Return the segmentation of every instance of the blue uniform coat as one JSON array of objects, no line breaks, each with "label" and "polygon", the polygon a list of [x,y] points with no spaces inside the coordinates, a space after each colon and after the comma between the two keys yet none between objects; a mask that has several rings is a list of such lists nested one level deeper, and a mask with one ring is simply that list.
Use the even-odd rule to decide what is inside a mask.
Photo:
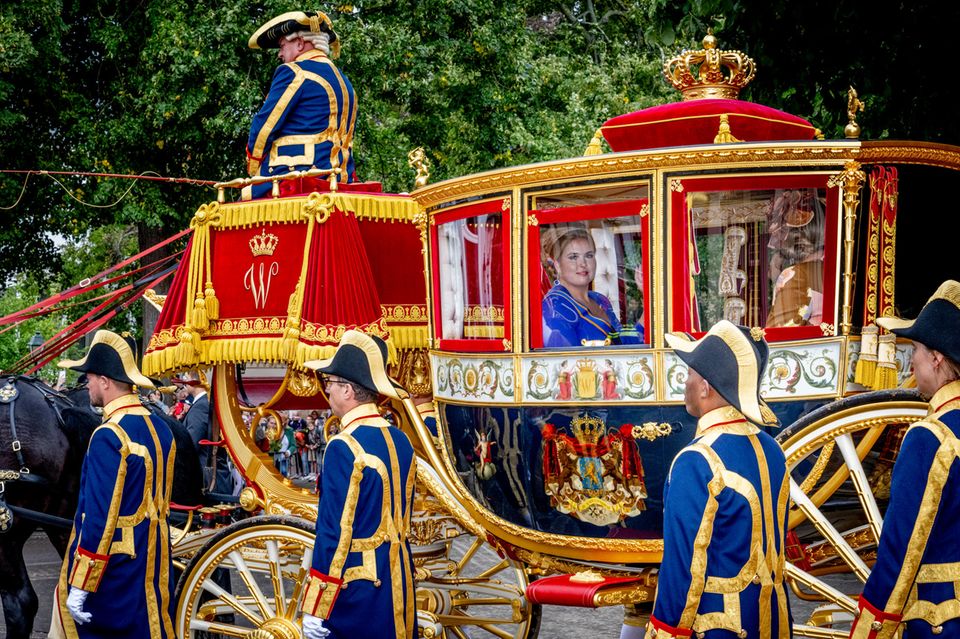
[{"label": "blue uniform coat", "polygon": [[355,408],[342,418],[345,429],[329,441],[325,451],[312,567],[302,605],[302,611],[325,619],[324,626],[331,631],[331,639],[346,639],[355,637],[406,638],[416,636],[416,623],[412,557],[407,539],[412,513],[416,466],[413,448],[406,435],[379,416],[373,403]]},{"label": "blue uniform coat", "polygon": [[686,637],[694,633],[707,639],[745,637],[751,639],[783,639],[791,636],[790,610],[784,586],[784,537],[787,521],[789,482],[783,452],[775,440],[752,424],[736,409],[729,406],[713,410],[700,418],[696,438],[676,456],[664,488],[664,550],[653,614],[645,637],[651,638]]},{"label": "blue uniform coat", "polygon": [[[150,415],[133,394],[118,398],[104,407],[104,423],[93,433],[82,468],[79,503],[56,594],[53,633],[60,632],[67,637],[93,638],[97,637],[159,639],[174,638],[170,610],[172,603],[172,565],[168,518],[175,453],[173,436],[166,424]],[[91,591],[83,608],[92,615],[91,621],[77,626],[66,609],[68,586]]]},{"label": "blue uniform coat", "polygon": [[[347,169],[339,181],[353,181],[354,169],[352,146],[357,106],[356,98],[352,85],[327,56],[318,50],[309,50],[292,62],[283,64],[276,69],[268,95],[261,109],[253,118],[247,145],[248,171],[251,176],[274,176],[313,168],[328,169],[334,166]],[[253,186],[252,197],[261,197],[270,192],[268,183]]]},{"label": "blue uniform coat", "polygon": [[931,400],[931,411],[927,418],[912,425],[904,436],[892,473],[890,499],[885,515],[875,564],[865,586],[859,604],[860,614],[850,636],[859,639],[885,639],[894,637],[900,623],[904,626],[903,639],[943,637],[960,637],[960,537],[957,533],[960,512],[960,382],[953,382],[941,388]]}]

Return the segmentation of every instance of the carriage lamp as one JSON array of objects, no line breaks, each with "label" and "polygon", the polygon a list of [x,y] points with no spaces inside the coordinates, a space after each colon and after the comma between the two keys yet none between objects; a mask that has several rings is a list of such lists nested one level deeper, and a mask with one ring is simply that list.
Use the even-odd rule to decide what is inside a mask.
[{"label": "carriage lamp", "polygon": [[31,353],[35,352],[38,349],[44,344],[45,340],[42,334],[38,331],[36,331],[33,336],[29,339],[28,343],[29,349]]}]

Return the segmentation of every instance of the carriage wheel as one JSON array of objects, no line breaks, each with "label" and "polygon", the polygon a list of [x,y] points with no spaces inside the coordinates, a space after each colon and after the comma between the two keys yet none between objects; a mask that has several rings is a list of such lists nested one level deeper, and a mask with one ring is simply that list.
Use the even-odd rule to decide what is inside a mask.
[{"label": "carriage wheel", "polygon": [[538,635],[541,610],[539,605],[532,605],[523,597],[528,580],[524,569],[512,560],[499,557],[486,541],[467,533],[443,544],[443,551],[418,566],[417,597],[418,610],[425,610],[434,615],[442,626],[446,637],[453,639],[497,637],[503,639],[532,639]]},{"label": "carriage wheel", "polygon": [[485,638],[516,639],[534,639],[539,631],[541,607],[526,600],[525,593],[529,580],[523,565],[507,557],[501,557],[485,539],[484,532],[438,483],[434,469],[421,462],[418,466],[417,498],[413,527],[413,551],[417,574],[417,608],[420,613],[435,617],[447,639]]},{"label": "carriage wheel", "polygon": [[778,440],[784,449],[791,478],[791,503],[786,548],[788,581],[795,595],[815,606],[811,613],[801,616],[794,611],[796,637],[847,637],[857,608],[856,601],[870,572],[889,495],[890,474],[903,434],[908,426],[924,416],[928,408],[914,391],[895,390],[867,393],[834,402],[811,413],[780,433]]},{"label": "carriage wheel", "polygon": [[[314,526],[305,520],[284,516],[264,516],[237,522],[217,532],[194,556],[178,583],[176,590],[176,636],[181,638],[232,637],[256,637],[260,639],[299,639],[301,635],[299,603],[303,593],[303,586],[310,569],[314,539]],[[229,591],[223,587],[225,575],[231,578]],[[229,572],[216,572],[222,568]]]}]

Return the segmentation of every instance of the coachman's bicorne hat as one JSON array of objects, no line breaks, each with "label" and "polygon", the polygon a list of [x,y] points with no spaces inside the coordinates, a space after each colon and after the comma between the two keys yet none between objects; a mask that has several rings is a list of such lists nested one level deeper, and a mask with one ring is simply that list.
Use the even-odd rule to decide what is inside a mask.
[{"label": "coachman's bicorne hat", "polygon": [[340,48],[339,38],[333,29],[331,20],[326,14],[320,11],[305,12],[301,11],[285,13],[272,19],[260,27],[250,38],[248,46],[253,49],[273,49],[278,48],[279,38],[303,31],[318,34],[322,32],[328,34],[331,57],[335,58],[339,56]]},{"label": "coachman's bicorne hat", "polygon": [[136,341],[131,337],[124,337],[107,330],[98,330],[87,353],[81,360],[61,360],[57,366],[85,373],[90,373],[104,376],[114,380],[147,389],[155,388],[154,382],[140,372],[136,360]]},{"label": "coachman's bicorne hat", "polygon": [[386,343],[379,337],[354,330],[344,332],[332,359],[305,361],[305,366],[326,375],[336,375],[359,385],[373,392],[395,399],[402,400],[408,396],[405,390],[387,375],[388,350]]},{"label": "coachman's bicorne hat", "polygon": [[892,317],[877,318],[876,323],[900,337],[904,337],[924,345],[930,349],[938,351],[953,361],[960,364],[960,281],[946,280],[936,291],[924,306],[915,320],[910,320]]},{"label": "coachman's bicorne hat", "polygon": [[751,421],[759,425],[774,425],[778,423],[777,417],[759,396],[760,379],[766,367],[769,351],[761,329],[750,329],[722,319],[711,328],[705,336],[695,341],[689,336],[678,333],[665,335],[667,344],[676,351],[677,356],[698,373],[727,401]]}]

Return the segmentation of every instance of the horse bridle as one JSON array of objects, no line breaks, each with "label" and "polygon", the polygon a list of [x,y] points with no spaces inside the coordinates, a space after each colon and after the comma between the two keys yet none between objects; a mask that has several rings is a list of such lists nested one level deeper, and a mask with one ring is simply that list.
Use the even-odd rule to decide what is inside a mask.
[{"label": "horse bridle", "polygon": [[12,438],[11,450],[15,453],[20,470],[0,469],[0,533],[5,532],[12,526],[14,513],[35,521],[70,528],[72,521],[44,513],[6,504],[5,489],[7,482],[18,481],[47,486],[50,482],[44,477],[31,472],[25,461],[22,444],[17,433],[16,420],[16,401],[20,395],[20,391],[17,387],[17,381],[22,380],[36,388],[53,409],[59,425],[63,426],[62,408],[57,400],[70,403],[69,398],[59,392],[46,388],[29,378],[12,376],[7,378],[5,385],[0,388],[0,405],[9,405],[9,420]]}]

